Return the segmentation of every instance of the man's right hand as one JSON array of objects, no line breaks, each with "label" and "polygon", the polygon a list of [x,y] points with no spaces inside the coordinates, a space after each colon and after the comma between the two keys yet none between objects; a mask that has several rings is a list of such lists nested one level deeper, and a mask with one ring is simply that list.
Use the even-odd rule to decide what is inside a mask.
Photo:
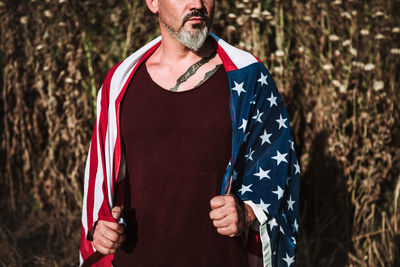
[{"label": "man's right hand", "polygon": [[[124,241],[125,240],[124,231],[124,225],[119,224],[115,222],[111,222],[100,220],[97,223],[93,236],[93,244],[96,250],[102,254],[107,255],[114,254]],[[122,211],[121,207],[116,206],[112,210],[112,215],[114,219],[118,220],[120,216]]]}]

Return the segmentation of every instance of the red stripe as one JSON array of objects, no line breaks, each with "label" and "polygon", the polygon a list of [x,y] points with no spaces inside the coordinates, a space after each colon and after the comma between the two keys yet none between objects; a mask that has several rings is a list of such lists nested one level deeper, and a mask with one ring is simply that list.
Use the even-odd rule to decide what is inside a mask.
[{"label": "red stripe", "polygon": [[[125,93],[134,74],[140,65],[160,46],[161,42],[162,41],[160,41],[147,51],[135,66],[124,85],[122,89],[115,102],[116,115],[117,127],[117,135],[116,142],[114,150],[114,167],[115,165],[114,171],[115,169],[113,180],[113,186],[116,181],[117,181],[120,164],[121,158],[121,151],[120,128],[120,104]],[[114,194],[114,186],[113,188],[113,196]]]},{"label": "red stripe", "polygon": [[219,45],[218,44],[217,52],[222,61],[223,64],[226,71],[227,72],[239,69],[237,67],[230,58],[223,48]]},{"label": "red stripe", "polygon": [[97,140],[96,131],[97,125],[96,123],[93,132],[91,143],[90,156],[89,169],[88,188],[86,202],[86,207],[87,227],[88,227],[87,231],[89,231],[93,225],[94,224],[93,220],[93,216],[95,188],[95,184],[98,164],[97,155],[97,143],[96,138]]},{"label": "red stripe", "polygon": [[108,198],[107,177],[105,159],[105,153],[104,155],[105,150],[104,145],[105,147],[105,141],[108,125],[108,109],[109,105],[110,85],[113,76],[116,70],[122,61],[121,61],[112,68],[108,73],[104,81],[102,89],[102,93],[100,105],[99,127],[98,130],[100,145],[101,156],[103,171],[104,178],[102,187],[103,189],[103,202],[99,210],[99,216],[108,217],[112,220],[111,212],[108,203]]},{"label": "red stripe", "polygon": [[250,253],[259,257],[262,257],[262,245],[260,237],[259,232],[253,230],[250,227],[248,235],[247,250]]},{"label": "red stripe", "polygon": [[90,241],[87,240],[86,237],[85,231],[83,225],[81,225],[81,237],[80,250],[82,258],[85,259],[87,258],[94,252]]}]

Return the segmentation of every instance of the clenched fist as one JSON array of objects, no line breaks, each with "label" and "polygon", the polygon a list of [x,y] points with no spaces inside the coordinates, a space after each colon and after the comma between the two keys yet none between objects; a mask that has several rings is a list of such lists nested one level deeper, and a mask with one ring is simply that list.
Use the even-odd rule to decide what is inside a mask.
[{"label": "clenched fist", "polygon": [[217,228],[217,232],[222,235],[226,235],[231,237],[236,236],[242,234],[244,230],[248,229],[254,221],[256,217],[251,207],[246,204],[240,205],[238,200],[236,196],[230,194],[228,195],[222,195],[214,197],[210,201],[211,211],[209,214],[214,226]]},{"label": "clenched fist", "polygon": [[[100,220],[97,223],[93,236],[93,245],[97,251],[104,255],[114,254],[124,241],[125,240],[124,231],[124,226],[115,222],[111,222]],[[120,207],[117,206],[112,209],[112,215],[114,219],[118,220],[122,211]]]}]

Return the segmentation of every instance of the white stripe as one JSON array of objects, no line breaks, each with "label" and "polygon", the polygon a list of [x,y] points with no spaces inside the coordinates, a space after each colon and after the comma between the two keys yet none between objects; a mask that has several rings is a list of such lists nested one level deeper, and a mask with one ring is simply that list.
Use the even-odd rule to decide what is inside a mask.
[{"label": "white stripe", "polygon": [[264,266],[265,267],[272,267],[272,254],[270,240],[267,229],[267,223],[265,223],[260,225],[260,237],[262,245],[263,262]]},{"label": "white stripe", "polygon": [[259,231],[262,245],[262,251],[263,257],[264,267],[268,267],[272,266],[271,257],[272,255],[271,250],[270,239],[266,228],[267,226],[267,221],[268,219],[266,215],[262,209],[258,205],[254,203],[250,200],[247,200],[243,202],[245,203],[251,207],[257,218],[258,222],[260,225],[258,231]]},{"label": "white stripe", "polygon": [[90,164],[90,159],[91,145],[90,143],[89,150],[86,162],[84,178],[84,193],[83,198],[82,217],[82,224],[84,229],[85,235],[86,237],[88,230],[89,226],[87,224],[87,204],[88,186],[89,182]]},{"label": "white stripe", "polygon": [[98,215],[99,210],[102,204],[104,198],[103,193],[102,186],[104,178],[103,173],[101,149],[100,146],[99,134],[100,120],[99,122],[101,107],[101,99],[102,89],[104,88],[101,88],[98,93],[97,100],[97,104],[96,102],[97,108],[96,138],[97,144],[97,170],[95,184],[94,192],[94,196],[93,203],[94,201],[93,216],[93,222],[97,221]]},{"label": "white stripe", "polygon": [[245,203],[251,207],[256,216],[259,223],[262,224],[266,223],[268,219],[264,212],[262,208],[258,207],[260,206],[254,203],[250,200],[247,200],[243,202]]},{"label": "white stripe", "polygon": [[258,62],[256,58],[251,54],[250,53],[237,48],[229,44],[211,32],[210,34],[218,43],[224,50],[228,55],[229,57],[236,66],[238,69],[243,68],[254,63]]},{"label": "white stripe", "polygon": [[80,266],[81,266],[83,262],[83,258],[80,252],[79,251],[79,256]]},{"label": "white stripe", "polygon": [[108,193],[109,204],[110,210],[113,206],[112,185],[113,183],[112,178],[114,151],[117,135],[117,120],[116,115],[115,102],[119,95],[123,87],[127,81],[131,73],[135,66],[140,60],[145,53],[157,43],[162,39],[159,37],[150,42],[140,49],[134,53],[122,62],[115,71],[110,82],[109,104],[108,115],[108,124],[105,142],[105,147],[106,152],[105,154],[106,174]]}]

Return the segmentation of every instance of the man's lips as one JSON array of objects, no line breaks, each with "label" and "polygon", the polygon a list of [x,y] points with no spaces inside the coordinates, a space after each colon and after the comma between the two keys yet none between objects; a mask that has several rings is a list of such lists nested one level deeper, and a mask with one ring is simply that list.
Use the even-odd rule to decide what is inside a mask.
[{"label": "man's lips", "polygon": [[192,17],[188,19],[187,18],[186,22],[188,21],[194,23],[201,23],[205,21],[205,18],[201,17]]}]

